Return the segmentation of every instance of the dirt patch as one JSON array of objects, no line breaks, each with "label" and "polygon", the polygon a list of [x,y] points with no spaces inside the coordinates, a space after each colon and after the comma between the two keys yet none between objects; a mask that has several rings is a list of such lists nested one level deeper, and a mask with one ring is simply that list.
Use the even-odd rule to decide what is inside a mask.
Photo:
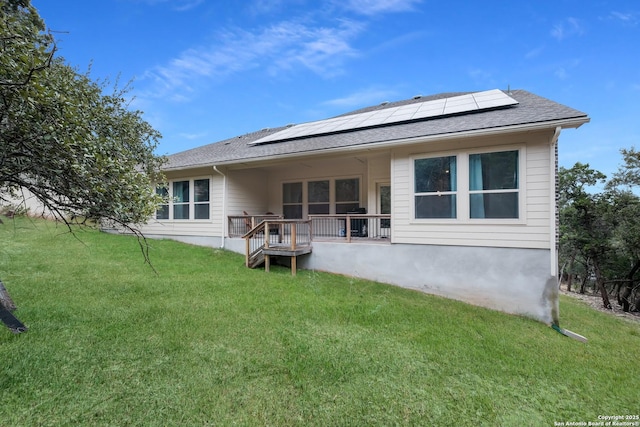
[{"label": "dirt patch", "polygon": [[617,303],[615,297],[610,297],[612,309],[607,309],[603,307],[602,299],[600,295],[596,294],[582,294],[571,291],[572,292],[567,292],[563,285],[560,289],[561,294],[577,299],[581,300],[591,307],[597,310],[611,315],[616,317],[623,318],[640,323],[640,312],[624,312],[621,307]]}]

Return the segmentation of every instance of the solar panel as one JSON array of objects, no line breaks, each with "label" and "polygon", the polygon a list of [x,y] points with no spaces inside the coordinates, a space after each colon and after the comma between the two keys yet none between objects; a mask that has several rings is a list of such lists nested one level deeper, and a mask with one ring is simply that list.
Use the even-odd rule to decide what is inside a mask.
[{"label": "solar panel", "polygon": [[283,130],[254,141],[248,144],[258,144],[347,131],[390,124],[444,116],[466,112],[484,110],[518,104],[518,102],[500,90],[494,89],[475,93],[387,108],[379,110],[294,125]]}]

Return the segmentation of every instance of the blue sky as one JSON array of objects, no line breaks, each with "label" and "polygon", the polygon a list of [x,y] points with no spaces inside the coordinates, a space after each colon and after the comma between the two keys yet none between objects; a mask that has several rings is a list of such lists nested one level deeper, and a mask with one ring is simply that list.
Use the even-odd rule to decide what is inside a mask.
[{"label": "blue sky", "polygon": [[524,89],[590,114],[591,122],[576,130],[564,130],[560,139],[560,164],[569,167],[579,160],[607,174],[614,172],[621,160],[618,149],[640,144],[640,3],[635,0],[606,1],[540,0],[499,1],[365,0],[55,0],[31,0],[49,27],[57,33],[59,54],[83,72],[91,65],[92,77],[133,82],[134,107],[145,112],[144,118],[163,134],[158,153],[169,154],[268,127],[319,120],[370,105],[433,93],[497,89]]}]

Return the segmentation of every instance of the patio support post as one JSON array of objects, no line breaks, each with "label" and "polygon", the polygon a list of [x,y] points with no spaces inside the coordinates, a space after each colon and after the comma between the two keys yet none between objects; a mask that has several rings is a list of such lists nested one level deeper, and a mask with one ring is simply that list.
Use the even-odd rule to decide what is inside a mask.
[{"label": "patio support post", "polygon": [[291,234],[291,249],[294,250],[296,249],[297,232],[296,223],[292,223]]}]

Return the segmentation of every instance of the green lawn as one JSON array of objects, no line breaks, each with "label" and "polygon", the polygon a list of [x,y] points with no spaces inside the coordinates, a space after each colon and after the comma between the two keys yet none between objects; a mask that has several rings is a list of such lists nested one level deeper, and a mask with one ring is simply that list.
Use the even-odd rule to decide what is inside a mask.
[{"label": "green lawn", "polygon": [[598,421],[598,415],[640,414],[640,324],[609,317],[568,298],[561,299],[561,325],[588,337],[588,344],[572,340],[537,322],[391,286],[312,271],[301,271],[293,278],[288,269],[275,267],[269,272],[245,269],[242,256],[220,250],[191,246],[169,241],[151,241],[151,256],[158,275],[145,265],[135,238],[78,230],[76,238],[51,222],[7,221],[0,228],[0,276],[19,308],[16,314],[31,330],[17,336],[0,328],[0,426],[127,425],[189,426],[212,425],[318,425],[544,426],[566,421]]}]

